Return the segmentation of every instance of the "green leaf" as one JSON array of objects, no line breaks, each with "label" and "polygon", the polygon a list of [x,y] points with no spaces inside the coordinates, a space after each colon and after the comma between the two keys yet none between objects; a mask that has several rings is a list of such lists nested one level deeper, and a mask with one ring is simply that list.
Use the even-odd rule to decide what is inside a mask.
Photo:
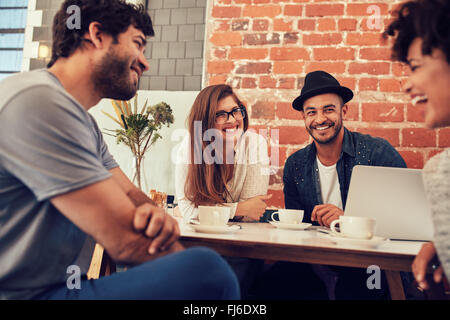
[{"label": "green leaf", "polygon": [[[123,114],[127,129],[123,128],[122,123],[116,121],[122,128],[114,130],[106,129],[108,131],[112,133],[105,133],[116,137],[116,143],[118,144],[122,143],[129,147],[134,155],[142,155],[142,152],[147,151],[149,147],[159,139],[163,137],[157,132],[164,126],[169,127],[174,121],[171,107],[166,102],[161,102],[153,106],[147,107],[148,103],[148,98],[145,102],[140,113],[137,113],[138,106],[137,95],[134,97],[133,106],[134,112],[132,114],[131,105],[124,101],[113,100],[113,105],[115,108],[116,113]],[[111,115],[104,112],[109,117],[113,119]]]}]

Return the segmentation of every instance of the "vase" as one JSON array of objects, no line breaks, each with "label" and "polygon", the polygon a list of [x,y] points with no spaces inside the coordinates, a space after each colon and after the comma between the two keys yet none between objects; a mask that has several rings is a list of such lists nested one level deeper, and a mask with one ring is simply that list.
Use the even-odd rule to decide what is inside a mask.
[{"label": "vase", "polygon": [[140,158],[136,156],[133,156],[132,165],[131,175],[133,184],[146,194],[148,194],[149,189],[146,175],[145,170],[145,155]]}]

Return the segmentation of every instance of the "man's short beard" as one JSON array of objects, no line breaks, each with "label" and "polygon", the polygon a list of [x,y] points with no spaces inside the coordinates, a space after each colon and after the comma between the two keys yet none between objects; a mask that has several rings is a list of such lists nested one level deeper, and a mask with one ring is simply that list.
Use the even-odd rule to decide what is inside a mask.
[{"label": "man's short beard", "polygon": [[120,58],[112,46],[97,66],[95,66],[92,75],[92,79],[96,92],[99,92],[102,98],[107,98],[121,100],[129,100],[136,94],[137,88],[130,80],[130,68],[129,63],[126,58]]},{"label": "man's short beard", "polygon": [[334,123],[335,131],[334,135],[329,138],[326,140],[322,140],[316,139],[316,138],[313,134],[312,130],[309,128],[307,128],[307,130],[311,137],[319,144],[323,145],[328,144],[334,142],[339,134],[340,130],[341,131],[343,124],[342,118],[341,118],[337,121],[339,122]]}]

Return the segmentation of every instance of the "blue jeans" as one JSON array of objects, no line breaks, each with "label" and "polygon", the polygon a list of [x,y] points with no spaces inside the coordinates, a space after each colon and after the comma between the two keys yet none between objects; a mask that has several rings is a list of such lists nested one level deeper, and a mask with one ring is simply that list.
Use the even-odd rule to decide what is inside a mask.
[{"label": "blue jeans", "polygon": [[34,299],[54,299],[58,300],[67,299],[93,300],[98,299],[142,300],[146,299],[165,300],[217,300],[221,299],[230,300],[240,300],[240,290],[236,276],[224,259],[215,252],[206,248],[197,247],[188,249],[153,260],[127,270],[94,280],[81,280],[81,289],[68,289],[65,283],[58,287],[49,290],[39,295]]}]

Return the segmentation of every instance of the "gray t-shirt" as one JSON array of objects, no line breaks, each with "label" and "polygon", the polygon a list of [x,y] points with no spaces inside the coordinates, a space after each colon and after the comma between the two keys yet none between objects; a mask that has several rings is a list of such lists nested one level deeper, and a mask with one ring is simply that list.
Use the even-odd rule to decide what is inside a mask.
[{"label": "gray t-shirt", "polygon": [[11,76],[0,82],[0,292],[0,299],[27,299],[55,285],[64,284],[73,271],[68,272],[67,268],[72,265],[77,265],[84,275],[87,271],[94,246],[93,239],[82,231],[55,208],[49,200],[53,197],[112,177],[108,170],[118,166],[110,154],[94,119],[71,95],[66,92],[56,77],[46,70],[38,70]]}]

